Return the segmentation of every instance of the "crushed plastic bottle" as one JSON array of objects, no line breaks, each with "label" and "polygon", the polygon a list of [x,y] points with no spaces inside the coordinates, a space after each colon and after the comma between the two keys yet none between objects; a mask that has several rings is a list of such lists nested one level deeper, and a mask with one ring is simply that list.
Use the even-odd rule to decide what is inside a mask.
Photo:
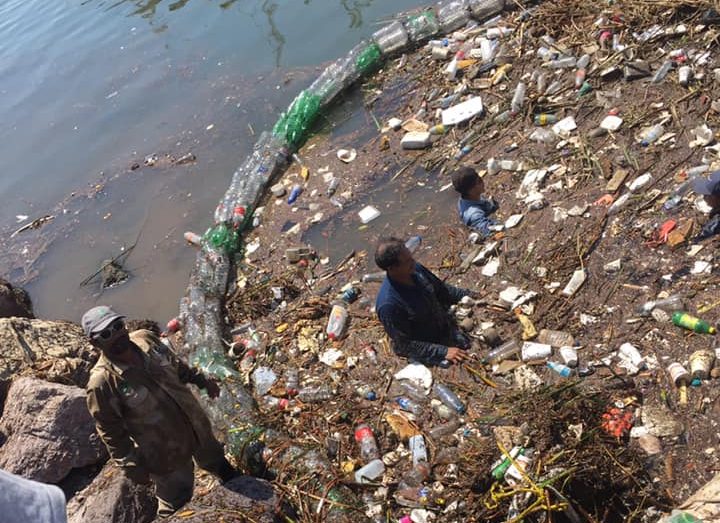
[{"label": "crushed plastic bottle", "polygon": [[434,392],[443,404],[461,414],[465,413],[466,407],[457,395],[447,386],[441,383],[436,383],[433,387]]},{"label": "crushed plastic bottle", "polygon": [[552,361],[548,361],[546,366],[561,376],[566,378],[572,375],[572,369],[566,365],[561,363]]},{"label": "crushed plastic bottle", "polygon": [[658,140],[664,133],[664,125],[659,123],[644,129],[641,133],[641,140],[640,142],[641,146],[646,147]]}]

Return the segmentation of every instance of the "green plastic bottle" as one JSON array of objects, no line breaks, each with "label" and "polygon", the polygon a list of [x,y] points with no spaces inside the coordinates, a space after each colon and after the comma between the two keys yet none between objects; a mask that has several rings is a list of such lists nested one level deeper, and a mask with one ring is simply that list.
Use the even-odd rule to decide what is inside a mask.
[{"label": "green plastic bottle", "polygon": [[672,316],[672,321],[674,325],[699,333],[708,334],[716,334],[716,329],[707,322],[682,311],[675,311]]}]

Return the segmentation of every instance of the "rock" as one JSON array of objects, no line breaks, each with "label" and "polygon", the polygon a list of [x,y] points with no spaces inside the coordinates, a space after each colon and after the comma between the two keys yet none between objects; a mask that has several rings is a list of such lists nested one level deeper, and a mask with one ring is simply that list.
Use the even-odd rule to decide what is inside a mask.
[{"label": "rock", "polygon": [[0,318],[13,317],[34,318],[31,299],[28,293],[22,288],[14,286],[5,279],[0,278]]},{"label": "rock", "polygon": [[284,521],[277,512],[281,504],[280,499],[276,496],[270,483],[254,477],[246,476],[240,476],[223,485],[219,485],[205,495],[196,495],[188,504],[167,520],[167,523],[214,523],[221,521],[228,523],[254,521],[258,523],[273,523],[277,521]]},{"label": "rock", "polygon": [[66,321],[51,321],[17,318],[0,318],[0,342],[3,348],[0,354],[0,383],[9,381],[14,376],[28,374],[53,382],[71,383],[83,388],[86,386],[90,371],[97,360],[98,354],[86,339],[80,326]]},{"label": "rock", "polygon": [[650,434],[644,434],[638,438],[638,443],[643,450],[649,455],[653,455],[658,454],[662,451],[661,441],[657,437]]},{"label": "rock", "polygon": [[157,501],[150,486],[138,485],[126,478],[119,468],[108,462],[91,484],[72,498],[67,504],[68,523],[144,523],[152,521],[155,517],[157,506]]},{"label": "rock", "polygon": [[0,449],[0,468],[27,478],[47,483],[58,483],[74,469],[98,463],[107,458],[106,449],[96,432],[94,424],[86,405],[85,390],[73,386],[51,383],[31,378],[17,378],[9,389],[6,408],[0,421],[0,430],[7,439]]},{"label": "rock", "polygon": [[641,417],[643,424],[647,429],[648,433],[659,438],[666,437],[676,437],[683,433],[684,429],[683,424],[675,418],[675,415],[667,409],[660,406],[647,405],[642,407]]}]

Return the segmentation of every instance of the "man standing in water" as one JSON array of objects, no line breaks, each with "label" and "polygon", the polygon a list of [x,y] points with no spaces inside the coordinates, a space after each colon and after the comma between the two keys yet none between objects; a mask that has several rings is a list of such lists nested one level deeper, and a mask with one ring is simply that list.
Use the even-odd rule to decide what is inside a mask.
[{"label": "man standing in water", "polygon": [[153,333],[147,330],[127,331],[122,316],[105,305],[88,310],[82,317],[82,327],[91,344],[102,352],[92,371],[87,388],[87,402],[98,432],[108,449],[111,458],[131,480],[142,484],[155,483],[159,517],[170,516],[192,498],[194,484],[193,461],[226,482],[237,474],[225,457],[222,445],[214,437],[209,419],[186,385],[192,383],[208,392],[210,397],[218,397],[219,391],[217,384],[186,364]]},{"label": "man standing in water", "polygon": [[445,360],[452,363],[460,363],[468,359],[466,351],[470,346],[470,340],[459,329],[450,314],[449,306],[458,302],[465,296],[470,296],[473,292],[454,287],[445,283],[423,266],[415,261],[411,253],[402,240],[392,237],[381,239],[376,249],[375,260],[377,266],[387,272],[376,300],[376,310],[380,320],[393,343],[393,350],[398,355],[427,365],[439,365]]}]

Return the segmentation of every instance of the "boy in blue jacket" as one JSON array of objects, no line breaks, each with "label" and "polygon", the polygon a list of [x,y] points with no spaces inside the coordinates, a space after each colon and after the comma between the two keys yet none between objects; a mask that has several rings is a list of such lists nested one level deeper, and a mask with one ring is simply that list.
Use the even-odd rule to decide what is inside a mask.
[{"label": "boy in blue jacket", "polygon": [[497,226],[497,222],[488,216],[498,210],[498,204],[491,198],[482,197],[485,188],[484,183],[475,170],[468,166],[464,166],[453,172],[451,176],[454,189],[461,195],[458,201],[458,213],[462,222],[479,233],[486,238],[491,235],[493,231],[490,227]]}]

